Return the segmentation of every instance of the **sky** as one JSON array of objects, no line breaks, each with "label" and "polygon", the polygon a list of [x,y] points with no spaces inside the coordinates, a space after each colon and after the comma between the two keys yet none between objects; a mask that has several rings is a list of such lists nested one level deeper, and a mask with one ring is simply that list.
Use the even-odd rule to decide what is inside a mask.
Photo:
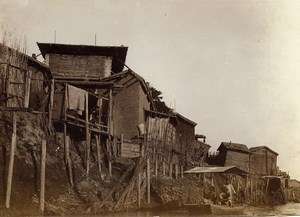
[{"label": "sky", "polygon": [[222,141],[246,144],[249,148],[264,145],[279,153],[278,162],[280,169],[289,172],[291,177],[300,180],[300,126],[300,64],[300,1],[292,0],[251,0],[91,0],[0,0],[0,19],[1,31],[11,32],[14,37],[22,41],[26,38],[27,54],[39,53],[36,42],[54,42],[54,32],[56,32],[56,43],[95,45],[95,34],[97,34],[97,46],[129,46],[126,64],[157,89],[161,90],[166,103],[178,112],[197,123],[196,133],[207,135],[207,142],[215,151]]}]

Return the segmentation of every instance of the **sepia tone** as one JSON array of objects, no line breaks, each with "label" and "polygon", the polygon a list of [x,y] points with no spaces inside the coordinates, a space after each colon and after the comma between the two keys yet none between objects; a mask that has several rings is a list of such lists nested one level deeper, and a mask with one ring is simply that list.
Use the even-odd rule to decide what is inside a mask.
[{"label": "sepia tone", "polygon": [[[299,3],[292,1],[187,1],[186,5],[182,1],[148,2],[144,1],[128,2],[88,1],[38,2],[34,0],[8,2],[4,0],[0,4],[2,13],[1,18],[0,71],[0,118],[1,164],[0,215],[106,215],[114,216],[124,214],[128,216],[227,215],[299,215],[300,187],[298,166],[299,158],[298,137],[300,104],[295,99],[299,92],[297,52],[293,47],[299,44],[298,38],[300,17],[296,13]],[[40,15],[38,19],[34,19],[30,10]],[[20,13],[20,19],[14,13]],[[64,13],[66,19],[60,19]]]}]

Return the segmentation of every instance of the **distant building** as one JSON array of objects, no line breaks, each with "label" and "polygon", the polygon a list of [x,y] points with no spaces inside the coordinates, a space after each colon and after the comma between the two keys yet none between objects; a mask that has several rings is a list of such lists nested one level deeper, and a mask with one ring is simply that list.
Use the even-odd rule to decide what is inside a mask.
[{"label": "distant building", "polygon": [[218,154],[214,155],[208,157],[207,162],[212,165],[225,166],[237,166],[238,168],[247,172],[249,172],[249,168],[250,152],[247,146],[243,144],[234,143],[228,142],[222,142],[218,148]]},{"label": "distant building", "polygon": [[265,175],[277,175],[277,159],[278,153],[265,146],[256,146],[258,147],[254,147],[250,148],[251,155],[250,160],[250,173],[254,175],[264,176]]},{"label": "distant building", "polygon": [[289,187],[293,188],[298,189],[300,190],[300,181],[299,181],[295,179],[290,179],[289,183]]}]

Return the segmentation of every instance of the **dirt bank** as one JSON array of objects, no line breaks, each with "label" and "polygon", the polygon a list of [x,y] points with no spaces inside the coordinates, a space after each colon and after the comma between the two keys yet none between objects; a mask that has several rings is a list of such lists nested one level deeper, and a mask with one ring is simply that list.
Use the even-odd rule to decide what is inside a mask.
[{"label": "dirt bank", "polygon": [[[15,155],[15,159],[10,207],[9,209],[5,209],[5,199],[7,171],[12,132],[12,112],[0,112],[0,172],[2,176],[0,187],[0,215],[5,216],[9,216],[40,215],[39,211],[40,171],[40,148],[42,139],[47,139],[47,147],[45,209],[45,215],[87,214],[91,214],[103,211],[111,211],[137,208],[137,194],[133,177],[136,172],[136,168],[139,160],[119,157],[112,159],[113,174],[110,178],[108,174],[107,163],[105,156],[106,151],[104,147],[100,150],[102,158],[102,170],[101,175],[98,170],[95,153],[95,147],[92,146],[91,166],[89,176],[86,176],[85,150],[84,142],[72,142],[71,149],[71,154],[74,188],[70,187],[64,156],[64,145],[62,132],[55,131],[53,127],[49,129],[43,114],[34,114],[26,112],[17,112],[17,146]],[[146,175],[142,172],[141,179],[142,193],[141,208],[157,207],[172,208],[177,207],[181,204],[189,202],[198,202],[203,200],[203,192],[199,180],[189,179],[179,179],[177,180],[166,177],[158,178],[151,178],[151,204],[147,204],[145,193],[146,185]],[[92,205],[98,206],[105,199],[108,201],[99,209],[91,209]],[[140,168],[145,168],[145,162],[143,159],[140,163]],[[120,180],[127,170],[128,175],[120,182]],[[115,190],[108,199],[107,196],[114,187]],[[128,189],[128,185],[133,186]]]}]

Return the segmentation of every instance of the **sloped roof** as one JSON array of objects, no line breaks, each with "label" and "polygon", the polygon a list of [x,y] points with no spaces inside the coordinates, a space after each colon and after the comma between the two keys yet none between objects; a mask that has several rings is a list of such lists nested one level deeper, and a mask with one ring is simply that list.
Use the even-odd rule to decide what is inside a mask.
[{"label": "sloped roof", "polygon": [[42,62],[41,62],[34,58],[13,48],[10,47],[2,43],[0,43],[0,46],[5,49],[8,49],[10,53],[11,51],[18,53],[16,54],[22,56],[25,58],[27,65],[35,68],[38,69],[45,74],[48,78],[52,78],[52,75],[49,66],[48,66]]},{"label": "sloped roof", "polygon": [[154,107],[153,99],[149,88],[144,79],[144,78],[139,75],[133,71],[131,70],[126,70],[119,73],[106,77],[100,80],[103,82],[119,82],[124,78],[125,78],[129,75],[130,75],[136,78],[140,83],[144,91],[147,95],[148,99],[153,107]]},{"label": "sloped roof", "polygon": [[174,112],[174,113],[178,119],[182,120],[187,123],[193,126],[196,126],[197,124],[197,123],[191,120],[176,112]]},{"label": "sloped roof", "polygon": [[128,47],[122,46],[103,46],[81,45],[62,44],[50,43],[38,43],[37,41],[37,44],[44,58],[45,58],[45,54],[55,54],[78,55],[86,55],[109,56],[113,58],[112,61],[112,71],[115,73],[121,72],[123,69],[126,58]]},{"label": "sloped roof", "polygon": [[247,174],[247,172],[238,168],[239,167],[233,166],[227,166],[223,167],[196,167],[192,169],[183,172],[189,174],[207,173],[223,173],[240,174]]},{"label": "sloped roof", "polygon": [[216,150],[220,150],[220,149],[223,145],[226,149],[240,152],[249,153],[250,153],[250,152],[247,146],[243,144],[234,143],[228,142],[222,142],[218,149]]},{"label": "sloped roof", "polygon": [[196,142],[202,146],[207,146],[205,147],[209,148],[212,146],[208,144],[198,140],[195,140]]},{"label": "sloped roof", "polygon": [[256,146],[258,147],[253,147],[249,149],[251,150],[249,151],[254,152],[261,149],[266,149],[271,152],[275,154],[277,157],[279,154],[268,147],[266,146]]}]

